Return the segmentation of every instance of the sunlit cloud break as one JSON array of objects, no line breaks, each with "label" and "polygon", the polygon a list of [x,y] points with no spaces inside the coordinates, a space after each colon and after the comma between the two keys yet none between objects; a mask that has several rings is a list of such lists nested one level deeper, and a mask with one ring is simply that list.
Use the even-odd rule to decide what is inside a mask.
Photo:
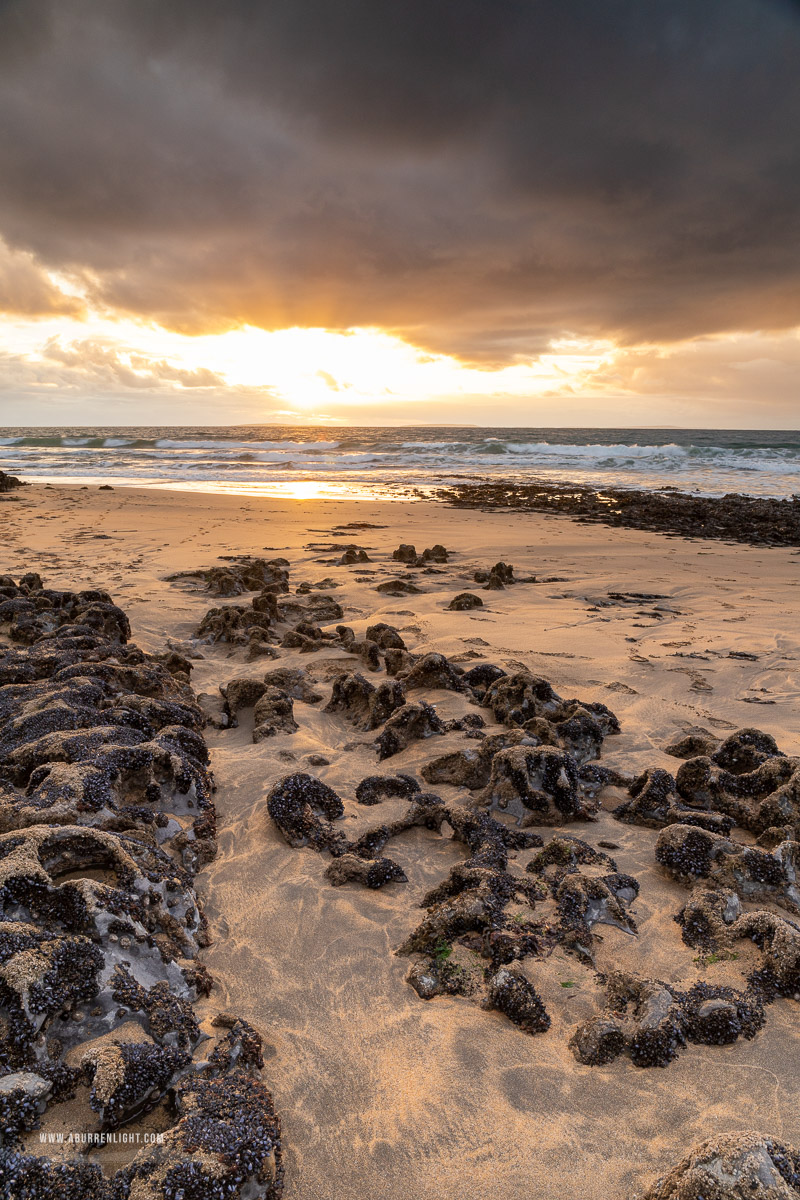
[{"label": "sunlit cloud break", "polygon": [[370,327],[339,331],[314,328],[295,328],[270,331],[247,326],[222,333],[188,336],[150,324],[95,316],[85,320],[57,317],[5,325],[2,364],[8,389],[32,395],[55,388],[76,394],[144,392],[168,393],[177,398],[187,393],[266,401],[274,419],[336,419],[336,408],[366,410],[372,417],[378,405],[401,406],[487,397],[529,398],[588,383],[593,374],[612,362],[613,344],[582,339],[560,339],[540,357],[494,369],[465,364],[454,356],[427,352],[390,333]]}]

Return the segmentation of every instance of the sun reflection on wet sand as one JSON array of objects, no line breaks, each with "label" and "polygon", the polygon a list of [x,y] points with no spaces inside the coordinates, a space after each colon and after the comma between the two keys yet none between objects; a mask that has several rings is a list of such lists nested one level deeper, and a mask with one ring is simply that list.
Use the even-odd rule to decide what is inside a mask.
[{"label": "sun reflection on wet sand", "polygon": [[161,479],[144,479],[124,477],[103,476],[101,480],[84,476],[26,476],[28,483],[73,486],[97,486],[98,481],[112,486],[213,494],[236,495],[252,497],[262,496],[301,501],[334,499],[354,501],[412,501],[425,499],[435,491],[433,486],[415,486],[399,483],[297,479],[254,483],[205,480],[201,481],[165,481]]}]

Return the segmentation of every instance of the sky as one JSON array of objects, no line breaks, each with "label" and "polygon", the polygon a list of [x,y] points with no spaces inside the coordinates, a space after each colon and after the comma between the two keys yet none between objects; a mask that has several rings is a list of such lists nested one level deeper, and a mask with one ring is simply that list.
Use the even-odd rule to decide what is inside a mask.
[{"label": "sky", "polygon": [[800,418],[800,2],[792,0],[291,0],[0,0],[0,425],[262,423],[564,425],[798,428]]}]

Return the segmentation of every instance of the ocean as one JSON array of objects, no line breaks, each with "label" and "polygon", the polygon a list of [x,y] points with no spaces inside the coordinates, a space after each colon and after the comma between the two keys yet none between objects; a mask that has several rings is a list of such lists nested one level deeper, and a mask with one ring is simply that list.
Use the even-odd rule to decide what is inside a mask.
[{"label": "ocean", "polygon": [[102,483],[242,494],[380,498],[425,494],[438,485],[486,480],[543,481],[661,490],[667,487],[711,496],[737,492],[766,497],[789,497],[800,492],[800,432],[743,430],[501,428],[438,426],[390,428],[268,425],[239,427],[0,429],[0,469],[36,482]]}]

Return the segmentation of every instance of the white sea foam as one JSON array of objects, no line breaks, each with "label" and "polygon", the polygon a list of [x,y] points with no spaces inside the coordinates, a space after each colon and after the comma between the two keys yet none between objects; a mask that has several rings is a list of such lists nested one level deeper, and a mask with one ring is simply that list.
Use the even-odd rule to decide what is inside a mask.
[{"label": "white sea foam", "polygon": [[4,430],[0,436],[0,469],[31,479],[109,479],[151,485],[257,490],[288,479],[422,488],[473,479],[566,480],[586,484],[653,488],[674,487],[711,494],[739,491],[760,495],[789,496],[800,490],[800,433],[693,431],[664,432],[577,430],[379,429],[335,429],[316,437],[312,427],[272,427],[260,429],[134,430]]}]

